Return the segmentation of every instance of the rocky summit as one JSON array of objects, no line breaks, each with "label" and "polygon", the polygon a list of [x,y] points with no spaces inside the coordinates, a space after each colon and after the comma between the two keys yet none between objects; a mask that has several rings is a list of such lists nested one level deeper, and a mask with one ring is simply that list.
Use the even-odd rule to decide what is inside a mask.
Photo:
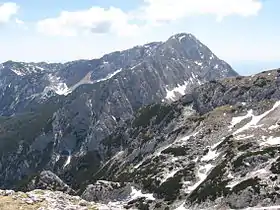
[{"label": "rocky summit", "polygon": [[140,209],[170,210],[199,209],[276,209],[280,207],[279,168],[280,152],[280,70],[271,70],[247,77],[239,76],[228,64],[221,60],[191,34],[176,34],[164,42],[156,42],[105,55],[101,59],[73,61],[63,64],[6,62],[2,64],[0,71],[0,114],[0,187],[7,190],[0,191],[0,208],[13,209]]}]

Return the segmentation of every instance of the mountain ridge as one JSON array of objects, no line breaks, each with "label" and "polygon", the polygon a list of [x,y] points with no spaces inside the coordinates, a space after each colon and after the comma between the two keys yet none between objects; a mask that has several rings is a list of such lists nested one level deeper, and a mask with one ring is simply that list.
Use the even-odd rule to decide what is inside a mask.
[{"label": "mountain ridge", "polygon": [[[141,175],[139,175],[139,183],[135,182],[135,186],[118,179],[111,176],[114,172],[105,163],[110,163],[111,158],[116,157],[116,164],[125,154],[120,149],[134,150],[134,155],[128,155],[128,160],[135,158],[142,159],[136,155],[143,152],[141,146],[147,144],[153,137],[153,128],[158,132],[152,144],[160,143],[165,141],[160,133],[159,127],[164,133],[172,135],[175,124],[165,127],[177,117],[181,117],[180,110],[175,104],[181,102],[180,97],[193,93],[205,84],[212,84],[225,78],[230,78],[238,75],[225,61],[221,60],[207,47],[190,34],[178,34],[171,37],[166,42],[155,42],[122,51],[115,52],[105,55],[99,59],[74,61],[63,64],[53,64],[39,63],[35,64],[7,62],[1,65],[0,74],[0,112],[1,116],[0,121],[0,172],[0,188],[9,188],[30,190],[47,187],[81,194],[86,190],[99,189],[99,185],[103,186],[109,194],[114,187],[121,188],[125,185],[127,190],[124,196],[129,200],[130,192],[136,193],[135,189],[152,190],[145,187],[149,181],[143,185]],[[202,106],[207,113],[211,108],[204,104],[203,100],[194,95],[187,100],[197,99],[202,102]],[[93,183],[102,178],[110,178],[116,183],[98,182],[98,186]],[[143,156],[148,155],[154,148],[149,145]],[[186,107],[184,118],[194,111]],[[154,193],[161,199],[159,195],[164,193],[160,187]],[[124,162],[118,165],[119,169],[127,170]],[[150,123],[150,114],[158,114]],[[101,177],[105,170],[109,173],[107,177]],[[134,130],[135,140],[130,139]],[[114,171],[118,175],[125,171]],[[87,188],[90,183],[94,185]],[[200,90],[205,94],[206,90]],[[192,119],[189,124],[193,125]]]},{"label": "mountain ridge", "polygon": [[[63,181],[78,191],[76,193],[89,202],[94,202],[99,209],[172,209],[180,210],[189,209],[193,210],[200,209],[267,209],[279,207],[280,202],[279,197],[280,192],[277,186],[280,182],[279,171],[280,144],[279,135],[280,123],[279,119],[280,101],[280,70],[276,69],[249,76],[240,76],[210,81],[196,87],[178,100],[171,103],[160,102],[143,107],[134,113],[132,118],[121,124],[106,138],[101,141],[97,150],[103,152],[103,162],[99,165],[95,165],[97,156],[92,152],[78,156],[67,153],[57,163],[65,166],[69,171],[55,171]],[[44,172],[32,178],[40,182],[29,182],[24,191],[29,191],[37,188],[58,189],[65,184],[55,175],[50,172]],[[139,196],[134,196],[137,190]],[[43,185],[42,182],[52,184]]]}]

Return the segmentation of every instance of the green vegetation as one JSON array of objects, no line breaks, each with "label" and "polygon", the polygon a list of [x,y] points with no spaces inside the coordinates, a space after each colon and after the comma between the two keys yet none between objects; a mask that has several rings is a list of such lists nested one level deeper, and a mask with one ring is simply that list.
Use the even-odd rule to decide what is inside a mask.
[{"label": "green vegetation", "polygon": [[172,177],[168,179],[158,187],[155,191],[158,195],[158,196],[163,198],[167,201],[174,201],[178,197],[180,189],[181,189],[182,185],[182,178],[185,177],[192,179],[194,178],[193,172],[194,172],[195,165],[194,163],[190,163],[187,167],[179,171]]},{"label": "green vegetation", "polygon": [[263,87],[270,83],[272,81],[264,77],[260,77],[260,76],[254,81],[254,85],[259,87]]},{"label": "green vegetation", "polygon": [[[66,172],[67,173],[62,176],[67,177],[67,183],[71,184],[71,187],[76,190],[80,190],[81,192],[85,189],[88,184],[93,183],[100,177],[102,177],[102,173],[97,176],[98,175],[95,175],[98,170],[100,166],[100,157],[96,151],[90,151],[84,156],[80,158],[72,158],[72,164],[73,166],[70,171]],[[106,173],[106,171],[103,172]]]},{"label": "green vegetation", "polygon": [[39,174],[37,173],[33,173],[35,174],[32,174],[23,178],[19,181],[16,184],[16,190],[22,191],[25,192],[29,190],[28,188],[28,184],[34,179],[38,180],[39,176]]},{"label": "green vegetation", "polygon": [[243,161],[247,158],[260,155],[266,155],[266,154],[272,157],[274,157],[276,153],[280,153],[280,147],[266,147],[268,148],[264,148],[264,149],[259,151],[255,151],[251,152],[251,151],[245,153],[241,155],[234,161],[233,160],[233,165],[236,169],[237,168],[243,165]]},{"label": "green vegetation", "polygon": [[145,127],[149,126],[150,121],[154,118],[155,118],[155,124],[159,124],[172,110],[172,108],[170,105],[164,104],[156,104],[154,105],[150,105],[140,109],[138,114],[133,122],[133,127]]},{"label": "green vegetation", "polygon": [[188,150],[189,150],[191,149],[185,146],[181,146],[183,147],[170,147],[166,149],[163,151],[161,152],[164,154],[171,154],[176,157],[177,156],[183,156],[187,155]]},{"label": "green vegetation", "polygon": [[273,174],[280,174],[280,158],[279,158],[275,161],[277,162],[272,163],[272,165],[270,169]]},{"label": "green vegetation", "polygon": [[250,186],[251,187],[257,192],[259,193],[260,188],[259,187],[259,183],[260,179],[258,178],[252,178],[241,182],[235,186],[233,187],[232,191],[236,193],[240,192]]},{"label": "green vegetation", "polygon": [[38,106],[35,112],[30,112],[19,114],[15,116],[9,117],[0,117],[0,155],[11,151],[15,151],[18,147],[20,142],[27,146],[31,145],[35,138],[42,134],[44,132],[48,132],[52,130],[52,118],[53,114],[58,108],[60,104],[55,104],[51,105],[47,104],[47,105]]},{"label": "green vegetation", "polygon": [[245,151],[251,148],[253,148],[253,143],[249,142],[250,143],[246,143],[241,145],[237,148],[239,151]]},{"label": "green vegetation", "polygon": [[181,179],[182,177],[175,174],[174,177],[170,178],[165,182],[161,185],[160,186],[156,191],[156,192],[159,196],[164,198],[167,201],[172,201],[176,199],[179,194],[179,192],[182,186]]},{"label": "green vegetation", "polygon": [[230,191],[229,190],[226,186],[228,184],[228,180],[222,180],[223,174],[224,174],[226,170],[225,169],[227,162],[227,160],[224,160],[224,161],[215,167],[208,176],[206,180],[200,184],[200,186],[195,189],[191,194],[189,198],[191,202],[203,202],[208,199],[214,200],[218,197],[226,194]]},{"label": "green vegetation", "polygon": [[124,142],[123,143],[123,138],[122,134],[116,134],[118,135],[112,134],[110,135],[103,140],[102,139],[102,144],[104,144],[106,146],[110,147],[114,146],[117,147],[121,146]]}]

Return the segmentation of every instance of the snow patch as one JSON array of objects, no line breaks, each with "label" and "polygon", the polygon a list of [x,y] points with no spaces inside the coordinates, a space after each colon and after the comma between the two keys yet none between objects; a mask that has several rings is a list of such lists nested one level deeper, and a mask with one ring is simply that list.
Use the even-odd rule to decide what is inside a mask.
[{"label": "snow patch", "polygon": [[183,95],[185,94],[185,91],[189,83],[186,80],[183,85],[179,85],[173,89],[171,90],[167,90],[166,88],[166,96],[165,98],[169,100],[174,101],[176,100],[176,93],[182,96]]},{"label": "snow patch", "polygon": [[178,207],[174,210],[188,210],[188,209],[184,207],[184,203],[182,204]]},{"label": "snow patch", "polygon": [[249,129],[253,127],[259,127],[263,125],[257,125],[259,122],[260,121],[270,113],[276,109],[280,104],[280,101],[277,101],[271,109],[267,111],[262,114],[257,116],[253,115],[252,110],[249,111],[247,115],[251,116],[252,117],[251,121],[233,133],[233,135],[235,135]]},{"label": "snow patch", "polygon": [[218,142],[211,146],[212,151],[213,150],[217,148],[216,147],[222,143],[225,139],[224,137],[222,140]]},{"label": "snow patch", "polygon": [[122,71],[122,68],[106,76],[105,78],[101,79],[95,81],[96,83],[108,80],[112,78],[114,76]]},{"label": "snow patch", "polygon": [[181,43],[182,39],[183,39],[187,36],[185,35],[182,35],[179,37],[178,38]]},{"label": "snow patch", "polygon": [[[187,182],[183,183],[188,186],[184,186],[187,188],[186,193],[190,193],[198,187],[207,177],[209,173],[209,172],[216,166],[210,163],[204,164],[205,163],[200,163],[197,173],[198,181],[189,187],[189,182]],[[220,154],[215,150],[214,152],[214,149],[222,142],[218,142],[212,146],[208,153],[199,160],[202,162],[207,162],[215,160]]]},{"label": "snow patch", "polygon": [[[170,178],[171,178],[179,171],[181,170],[179,169],[174,169],[176,170],[172,170],[171,172],[168,171],[167,175],[164,175],[166,176],[162,179],[161,183],[167,182],[166,181]],[[172,162],[174,162],[178,159],[173,159]]]},{"label": "snow patch", "polygon": [[201,62],[195,61],[194,63],[198,65],[198,66],[202,66],[203,63]]},{"label": "snow patch", "polygon": [[261,143],[260,145],[263,146],[268,146],[279,145],[280,143],[280,137],[276,137],[270,136],[266,141]]},{"label": "snow patch", "polygon": [[198,75],[195,75],[192,71],[191,74],[193,78],[193,79],[197,79],[198,77]]},{"label": "snow patch", "polygon": [[186,193],[190,193],[194,190],[206,179],[208,174],[214,166],[211,164],[207,164],[203,166],[200,166],[197,173],[198,181],[194,184],[191,186],[187,186],[187,188]]},{"label": "snow patch", "polygon": [[58,162],[60,158],[60,154],[57,154],[55,158],[55,162]]},{"label": "snow patch", "polygon": [[65,163],[63,167],[64,168],[70,164],[71,162],[71,160],[72,156],[70,150],[69,152],[68,150],[69,154]]},{"label": "snow patch", "polygon": [[48,80],[49,78],[50,85],[46,87],[45,88],[42,94],[45,95],[49,90],[53,90],[56,94],[61,95],[67,95],[71,92],[70,90],[65,83],[60,81],[60,78],[53,75],[48,75]]},{"label": "snow patch", "polygon": [[23,76],[26,75],[22,72],[16,69],[13,69],[11,68],[12,71],[19,76]]},{"label": "snow patch", "polygon": [[271,130],[274,130],[280,127],[280,125],[276,124],[271,126],[267,129]]},{"label": "snow patch", "polygon": [[36,67],[36,68],[42,71],[46,70],[45,69],[41,67],[37,66]]},{"label": "snow patch", "polygon": [[64,83],[58,83],[57,85],[53,87],[53,90],[59,95],[68,95],[70,93],[68,88],[66,84]]},{"label": "snow patch", "polygon": [[138,64],[130,68],[132,70],[141,65],[141,63]]},{"label": "snow patch", "polygon": [[232,118],[231,125],[227,127],[231,129],[235,127],[234,126],[238,124],[245,119],[246,119],[253,116],[253,110],[249,110],[245,116],[241,116],[235,117]]},{"label": "snow patch", "polygon": [[214,151],[210,149],[206,155],[201,158],[201,161],[206,161],[207,162],[211,160],[215,159],[221,154],[216,152],[218,151],[214,150]]},{"label": "snow patch", "polygon": [[152,195],[154,194],[144,194],[140,191],[142,190],[138,190],[134,187],[131,187],[132,193],[131,191],[130,197],[131,199],[129,200],[134,200],[138,198],[142,198],[143,197],[149,200],[155,200],[154,196]]}]

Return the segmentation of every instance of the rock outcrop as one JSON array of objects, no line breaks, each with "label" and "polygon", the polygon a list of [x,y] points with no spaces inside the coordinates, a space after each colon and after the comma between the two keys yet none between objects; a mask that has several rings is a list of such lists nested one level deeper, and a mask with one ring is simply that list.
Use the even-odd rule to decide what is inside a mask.
[{"label": "rock outcrop", "polygon": [[111,201],[122,201],[128,198],[129,198],[130,195],[132,191],[132,186],[129,184],[113,182],[106,181],[102,180],[98,180],[95,184],[88,185],[86,189],[83,193],[81,197],[86,200],[88,201],[103,202],[107,203]]},{"label": "rock outcrop", "polygon": [[62,192],[58,191],[40,190],[36,190],[28,192],[17,192],[9,190],[10,191],[4,190],[0,190],[0,209],[3,210],[23,210],[21,209],[28,210],[71,210],[99,210],[97,209],[109,210],[111,207],[102,206],[98,207],[98,204],[92,202],[88,202],[84,200],[77,196],[71,196]]},{"label": "rock outcrop", "polygon": [[33,177],[24,185],[22,187],[24,191],[30,191],[38,189],[46,190],[59,191],[64,192],[68,194],[75,194],[74,190],[72,189],[66,184],[56,175],[50,171],[42,171],[40,174]]}]

